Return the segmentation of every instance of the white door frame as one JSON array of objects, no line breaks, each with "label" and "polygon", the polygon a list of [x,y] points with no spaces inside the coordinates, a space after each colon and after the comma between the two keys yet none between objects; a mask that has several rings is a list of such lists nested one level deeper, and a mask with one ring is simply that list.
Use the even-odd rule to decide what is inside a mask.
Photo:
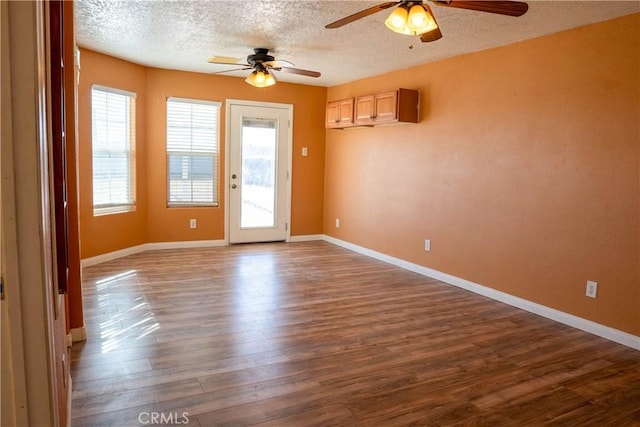
[{"label": "white door frame", "polygon": [[8,336],[2,333],[2,369],[10,368],[11,378],[2,378],[2,411],[2,420],[17,425],[38,425],[59,426],[58,401],[55,372],[56,363],[53,326],[55,317],[55,297],[52,291],[53,267],[50,224],[48,167],[49,155],[48,141],[47,86],[46,51],[47,47],[46,24],[47,16],[42,2],[2,2],[0,14],[2,21],[2,169],[2,214],[0,226],[2,250],[5,299],[0,305],[2,320],[8,322]]},{"label": "white door frame", "polygon": [[231,134],[230,130],[231,120],[231,105],[258,107],[287,109],[289,122],[287,140],[287,172],[285,217],[287,222],[285,241],[289,243],[291,236],[291,220],[292,164],[293,142],[293,105],[291,104],[264,102],[233,99],[227,99],[225,105],[225,149],[224,153],[225,159],[225,170],[223,179],[225,211],[224,217],[225,225],[225,244],[229,246],[230,236],[230,158],[230,152]]}]

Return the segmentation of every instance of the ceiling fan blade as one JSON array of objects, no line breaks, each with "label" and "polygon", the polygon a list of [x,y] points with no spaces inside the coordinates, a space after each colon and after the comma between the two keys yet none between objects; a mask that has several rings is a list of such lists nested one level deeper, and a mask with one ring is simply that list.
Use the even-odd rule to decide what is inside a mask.
[{"label": "ceiling fan blade", "polygon": [[439,28],[439,27],[433,30],[422,34],[420,37],[421,42],[432,42],[438,40],[442,38],[442,34]]},{"label": "ceiling fan blade", "polygon": [[528,11],[528,4],[524,2],[514,1],[476,1],[438,0],[434,0],[433,3],[440,6],[451,7],[491,13],[516,17],[521,16]]},{"label": "ceiling fan blade", "polygon": [[210,74],[220,74],[227,73],[231,72],[238,71],[252,70],[254,68],[250,66],[246,66],[248,67],[238,68],[214,72]]},{"label": "ceiling fan blade", "polygon": [[370,8],[361,11],[331,23],[325,26],[325,28],[330,29],[338,28],[357,20],[365,17],[398,4],[402,1],[393,1],[391,2],[386,2]]},{"label": "ceiling fan blade", "polygon": [[246,59],[244,58],[237,58],[220,56],[214,55],[215,56],[211,56],[208,60],[209,63],[220,64],[245,65]]},{"label": "ceiling fan blade", "polygon": [[275,68],[279,68],[285,66],[292,66],[296,65],[289,61],[283,60],[275,60],[262,63],[266,66]]},{"label": "ceiling fan blade", "polygon": [[278,68],[273,68],[274,70],[291,73],[294,74],[302,75],[310,77],[316,77],[316,78],[321,76],[321,73],[316,71],[305,70],[296,68],[286,67],[276,67]]}]

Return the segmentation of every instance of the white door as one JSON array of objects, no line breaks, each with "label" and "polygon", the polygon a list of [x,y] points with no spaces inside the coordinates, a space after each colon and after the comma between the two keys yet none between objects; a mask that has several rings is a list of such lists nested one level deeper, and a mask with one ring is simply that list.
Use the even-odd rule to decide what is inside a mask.
[{"label": "white door", "polygon": [[229,197],[229,243],[236,243],[282,241],[287,239],[289,215],[289,171],[290,159],[292,106],[283,104],[253,103],[249,104],[228,102],[229,128],[229,166],[227,172],[227,178]]}]

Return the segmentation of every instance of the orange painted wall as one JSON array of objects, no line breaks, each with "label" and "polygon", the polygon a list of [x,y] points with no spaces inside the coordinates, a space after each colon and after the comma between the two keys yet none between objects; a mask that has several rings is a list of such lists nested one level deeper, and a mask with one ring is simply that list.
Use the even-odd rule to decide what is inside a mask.
[{"label": "orange painted wall", "polygon": [[[323,87],[281,83],[269,88],[257,89],[248,85],[240,78],[146,68],[94,52],[82,50],[79,121],[81,140],[81,206],[82,256],[85,258],[149,242],[165,242],[224,239],[224,191],[222,187],[225,159],[224,155],[226,99],[235,99],[294,104],[291,236],[322,233],[323,220],[324,150],[325,139],[324,110],[327,89]],[[166,98],[171,96],[218,101],[222,102],[220,142],[220,206],[215,208],[166,208]],[[135,213],[93,217],[91,206],[91,162],[90,141],[91,135],[90,90],[93,83],[116,87],[137,92],[138,133],[137,138],[137,192],[138,208]],[[190,230],[188,221],[192,218],[198,219],[198,227]],[[301,157],[302,146],[308,147],[309,156]]]},{"label": "orange painted wall", "polygon": [[[419,89],[422,96],[421,122],[416,125],[326,131],[324,234],[469,280],[559,310],[640,336],[640,72],[640,14],[532,40],[445,60],[329,88],[328,99],[332,100],[401,87]],[[585,297],[586,280],[599,281],[597,300]],[[423,251],[425,238],[431,239],[432,252]],[[340,218],[340,229],[335,228],[335,218]]]},{"label": "orange painted wall", "polygon": [[[147,212],[146,179],[147,164],[146,157],[146,68],[94,52],[82,49],[80,60],[80,78],[78,88],[78,132],[80,230],[82,259],[142,244],[147,242],[147,233],[146,216]],[[136,191],[136,211],[111,215],[93,216],[92,179],[92,161],[91,140],[92,136],[91,117],[91,89],[94,84],[120,89],[136,93]]]}]

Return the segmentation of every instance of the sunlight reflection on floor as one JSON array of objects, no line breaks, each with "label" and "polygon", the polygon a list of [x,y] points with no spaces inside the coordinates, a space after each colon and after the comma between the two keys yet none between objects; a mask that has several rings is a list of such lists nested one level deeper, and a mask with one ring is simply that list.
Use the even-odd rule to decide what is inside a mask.
[{"label": "sunlight reflection on floor", "polygon": [[[104,353],[117,349],[121,344],[131,340],[138,340],[160,329],[160,325],[156,320],[154,315],[148,303],[142,295],[133,299],[134,305],[123,312],[119,312],[112,315],[110,319],[100,324],[101,352]],[[102,307],[113,303],[113,298],[116,293],[113,288],[131,280],[128,279],[136,278],[137,270],[129,270],[124,272],[113,275],[95,282],[98,301]],[[133,318],[141,319],[134,323],[125,327],[126,319]]]}]

